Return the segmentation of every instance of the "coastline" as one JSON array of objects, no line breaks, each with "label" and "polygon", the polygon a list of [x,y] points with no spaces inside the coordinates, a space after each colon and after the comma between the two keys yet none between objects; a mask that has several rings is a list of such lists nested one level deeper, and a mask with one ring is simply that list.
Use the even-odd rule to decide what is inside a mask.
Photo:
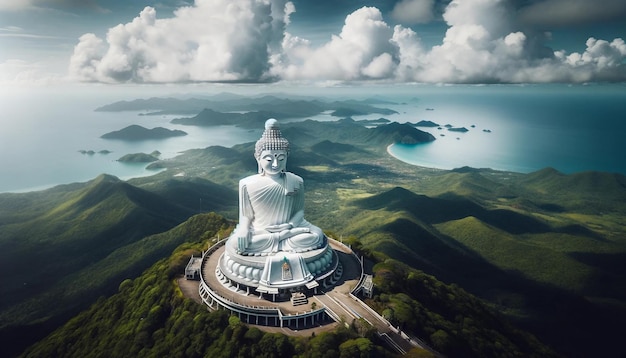
[{"label": "coastline", "polygon": [[393,144],[389,144],[386,148],[387,153],[392,157],[404,163],[415,166],[428,169],[439,170],[443,171],[452,170],[456,168],[445,168],[440,166],[436,166],[431,163],[419,162],[420,163],[414,162],[410,162],[394,154],[391,149],[393,146],[399,144],[397,143],[391,143]]},{"label": "coastline", "polygon": [[[451,170],[464,166],[522,173],[530,173],[550,166],[566,174],[586,171],[613,172],[626,175],[626,163],[620,158],[626,149],[622,137],[626,130],[624,99],[623,87],[603,86],[564,88],[557,86],[534,86],[530,87],[504,86],[468,87],[464,86],[440,87],[424,86],[409,92],[384,94],[393,104],[384,105],[398,112],[385,118],[396,123],[414,123],[421,120],[469,128],[467,133],[422,129],[436,136],[436,141],[413,149],[393,143],[385,148],[390,156],[409,165],[440,170]],[[172,158],[186,150],[218,145],[226,147],[254,140],[255,134],[247,130],[226,125],[217,127],[176,126],[170,123],[174,115],[140,116],[141,111],[115,112],[94,112],[93,108],[118,98],[90,92],[69,97],[65,94],[57,93],[34,96],[18,95],[5,110],[7,118],[17,118],[0,135],[0,165],[9,173],[0,186],[0,193],[20,193],[45,190],[55,186],[87,181],[104,172],[125,179],[154,175],[151,171],[116,162],[113,158],[129,153],[160,151],[164,158]],[[157,126],[172,129],[184,129],[190,135],[156,141],[127,142],[100,139],[103,134],[132,124],[153,128]],[[327,112],[307,119],[323,121],[338,120]],[[354,119],[369,121],[380,120],[380,114],[358,116]],[[55,118],[55,126],[50,129],[45,125],[48,118]],[[79,150],[94,150],[96,155],[79,155]],[[31,106],[33,100],[49,104],[45,106]],[[103,148],[115,154],[98,155]],[[37,144],[23,138],[37,138]],[[358,94],[349,91],[352,97],[359,98]],[[494,130],[487,135],[482,129]]]},{"label": "coastline", "polygon": [[[471,168],[479,170],[488,170],[506,172],[516,173],[521,174],[526,174],[546,168],[546,166],[539,168],[533,169],[523,170],[512,168],[486,167],[488,166],[474,166],[469,164],[465,164],[456,166],[450,166],[446,167],[433,164],[435,163],[411,161],[406,160],[400,156],[396,154],[394,154],[391,148],[401,143],[392,143],[386,147],[387,153],[392,157],[404,163],[418,167],[423,168],[442,171],[451,171],[456,169],[465,168]],[[571,173],[565,173],[568,174],[573,174]]]}]

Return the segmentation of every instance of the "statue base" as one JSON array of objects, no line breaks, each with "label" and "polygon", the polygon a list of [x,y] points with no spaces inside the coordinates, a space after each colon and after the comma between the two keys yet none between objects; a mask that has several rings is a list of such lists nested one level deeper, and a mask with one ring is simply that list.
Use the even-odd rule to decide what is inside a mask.
[{"label": "statue base", "polygon": [[227,244],[224,254],[220,257],[218,265],[222,274],[232,281],[254,288],[260,293],[277,293],[281,290],[290,290],[303,286],[310,289],[318,286],[317,281],[332,272],[337,263],[337,258],[326,239],[325,245],[320,248],[301,253],[285,252],[268,253],[264,256],[258,255],[239,255],[234,248]]}]

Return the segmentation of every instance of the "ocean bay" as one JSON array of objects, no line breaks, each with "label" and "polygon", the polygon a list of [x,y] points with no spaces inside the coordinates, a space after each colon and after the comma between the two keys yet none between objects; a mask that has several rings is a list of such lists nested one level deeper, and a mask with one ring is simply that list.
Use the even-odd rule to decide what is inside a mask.
[{"label": "ocean bay", "polygon": [[[626,173],[626,164],[621,158],[626,151],[623,138],[626,133],[626,91],[623,85],[591,85],[587,86],[541,85],[516,86],[506,85],[464,86],[407,85],[395,86],[373,85],[365,87],[309,88],[300,87],[292,91],[277,86],[259,87],[217,87],[207,91],[196,89],[185,97],[204,97],[223,92],[239,93],[251,96],[286,93],[327,99],[377,99],[376,107],[395,109],[398,114],[354,116],[355,120],[384,118],[402,123],[426,120],[469,129],[467,133],[451,132],[444,128],[418,128],[432,133],[436,138],[434,142],[416,146],[394,145],[389,148],[390,153],[402,160],[417,165],[447,169],[465,166],[527,172],[550,166],[567,173],[590,170]],[[170,119],[184,115],[139,116],[139,112],[94,112],[95,108],[115,101],[141,98],[174,96],[171,89],[152,87],[120,93],[114,93],[92,89],[85,91],[45,91],[3,96],[2,105],[4,115],[0,137],[0,166],[4,175],[0,185],[0,192],[34,190],[61,184],[89,180],[104,172],[125,179],[154,173],[141,164],[120,163],[115,160],[128,153],[160,151],[163,158],[170,158],[185,150],[216,145],[229,146],[255,140],[259,132],[229,126],[201,127],[171,124]],[[161,127],[183,130],[189,134],[185,137],[133,142],[100,139],[102,134],[123,128],[136,123],[147,128]],[[328,112],[307,118],[319,120],[336,120]],[[79,150],[94,150],[94,155],[81,154]],[[111,154],[100,154],[100,150],[110,150]]]},{"label": "ocean bay", "polygon": [[[55,185],[87,181],[103,173],[114,175],[123,179],[154,174],[159,171],[145,169],[146,164],[117,162],[124,154],[159,151],[162,159],[172,158],[184,150],[215,145],[231,146],[238,143],[248,141],[255,137],[255,133],[229,126],[207,128],[169,124],[172,118],[181,116],[154,116],[138,115],[143,112],[99,112],[93,111],[99,106],[119,100],[141,98],[142,94],[130,95],[103,94],[92,90],[85,93],[57,93],[44,91],[35,95],[16,95],[10,101],[6,96],[1,100],[4,114],[0,136],[0,165],[3,175],[0,181],[0,192],[14,191],[19,192],[44,189]],[[162,127],[186,131],[188,136],[159,140],[127,141],[101,139],[100,135],[123,128],[136,123],[147,128]],[[93,151],[93,154],[82,154],[81,151]],[[105,150],[111,153],[105,154],[99,152]]]},{"label": "ocean bay", "polygon": [[389,147],[389,153],[406,162],[421,166],[451,169],[465,166],[530,173],[549,166],[566,173],[594,170],[626,174],[626,162],[622,159],[626,149],[626,143],[623,139],[626,134],[626,96],[623,86],[577,86],[534,85],[530,86],[486,86],[471,93],[447,93],[448,101],[443,101],[441,97],[425,98],[422,103],[425,107],[433,109],[424,115],[424,119],[430,120],[443,126],[448,124],[469,129],[466,133],[452,132],[444,128],[419,128],[435,135],[436,141],[413,146],[398,144]]}]

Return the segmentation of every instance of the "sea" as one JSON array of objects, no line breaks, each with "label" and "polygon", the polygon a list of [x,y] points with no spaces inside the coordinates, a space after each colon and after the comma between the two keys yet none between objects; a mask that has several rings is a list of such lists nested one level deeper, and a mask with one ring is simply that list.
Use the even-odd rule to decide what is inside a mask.
[{"label": "sea", "polygon": [[[527,173],[550,166],[566,174],[592,170],[626,174],[626,84],[599,84],[577,85],[553,84],[523,85],[434,85],[412,84],[390,85],[361,85],[352,86],[306,87],[287,88],[279,86],[243,85],[170,88],[166,86],[122,87],[92,85],[10,90],[2,89],[0,100],[0,192],[24,192],[44,189],[57,185],[91,180],[103,172],[124,179],[155,174],[146,164],[123,163],[116,160],[126,154],[159,151],[161,159],[173,158],[186,150],[217,145],[229,147],[258,139],[262,129],[250,130],[229,126],[207,128],[172,124],[171,119],[190,115],[164,115],[148,116],[143,112],[97,112],[96,108],[116,101],[155,97],[202,97],[227,92],[251,96],[288,93],[292,95],[317,96],[329,99],[365,99],[379,107],[393,109],[399,113],[390,115],[373,114],[352,117],[356,120],[384,118],[401,123],[434,122],[437,127],[419,127],[435,136],[435,141],[417,145],[391,144],[387,152],[398,159],[415,165],[443,169],[452,169],[466,166]],[[162,127],[186,131],[188,136],[159,140],[129,142],[99,138],[104,134],[132,124],[138,124],[147,128]],[[307,118],[323,121],[337,120],[329,112]],[[449,128],[466,128],[464,132],[450,131]]]}]

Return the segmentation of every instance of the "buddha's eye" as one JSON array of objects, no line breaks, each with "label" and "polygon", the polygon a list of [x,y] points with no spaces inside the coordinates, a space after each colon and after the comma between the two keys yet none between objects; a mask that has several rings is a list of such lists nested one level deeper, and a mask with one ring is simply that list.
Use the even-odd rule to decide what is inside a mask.
[{"label": "buddha's eye", "polygon": [[283,154],[281,154],[277,156],[277,160],[282,161],[285,159],[285,155]]},{"label": "buddha's eye", "polygon": [[267,155],[263,157],[263,159],[269,162],[270,162],[274,159],[273,158],[271,155]]}]

